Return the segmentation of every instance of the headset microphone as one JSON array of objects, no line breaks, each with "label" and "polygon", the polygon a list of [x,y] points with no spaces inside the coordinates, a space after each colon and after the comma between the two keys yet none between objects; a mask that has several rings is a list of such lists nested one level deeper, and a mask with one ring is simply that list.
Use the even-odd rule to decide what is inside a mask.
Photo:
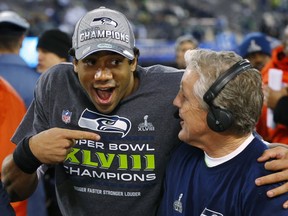
[{"label": "headset microphone", "polygon": [[180,119],[179,112],[179,110],[177,109],[174,114],[174,116],[176,119]]}]

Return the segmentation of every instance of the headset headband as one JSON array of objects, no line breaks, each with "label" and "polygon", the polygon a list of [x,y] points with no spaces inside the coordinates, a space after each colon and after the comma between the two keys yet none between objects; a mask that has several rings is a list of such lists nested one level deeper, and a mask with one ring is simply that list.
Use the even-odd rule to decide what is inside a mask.
[{"label": "headset headband", "polygon": [[248,69],[253,67],[247,59],[244,59],[236,63],[230,68],[225,72],[219,76],[204,95],[203,98],[206,103],[210,105],[212,102],[227,83],[242,72],[247,70]]}]

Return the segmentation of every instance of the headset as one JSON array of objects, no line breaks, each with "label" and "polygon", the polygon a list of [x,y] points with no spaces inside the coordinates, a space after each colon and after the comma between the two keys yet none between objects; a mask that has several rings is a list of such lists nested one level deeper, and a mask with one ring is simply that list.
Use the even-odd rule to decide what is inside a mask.
[{"label": "headset", "polygon": [[209,105],[209,111],[207,115],[207,123],[210,129],[216,132],[222,132],[228,129],[232,124],[234,120],[233,114],[228,110],[217,107],[213,105],[213,101],[225,86],[228,82],[235,78],[236,76],[250,68],[252,68],[252,66],[248,60],[246,59],[242,59],[244,60],[241,60],[235,64],[222,74],[220,75],[203,96],[203,100]]}]

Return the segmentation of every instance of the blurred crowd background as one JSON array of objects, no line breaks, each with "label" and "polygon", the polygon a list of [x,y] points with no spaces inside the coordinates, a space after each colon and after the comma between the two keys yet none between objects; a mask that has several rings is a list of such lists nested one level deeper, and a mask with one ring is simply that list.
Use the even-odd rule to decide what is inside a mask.
[{"label": "blurred crowd background", "polygon": [[[288,22],[288,0],[240,0],[236,1],[226,0],[156,0],[52,0],[2,0],[0,4],[0,10],[11,10],[15,11],[27,19],[31,23],[31,27],[28,36],[37,36],[42,32],[48,29],[54,28],[58,28],[72,35],[74,26],[77,20],[87,11],[100,6],[104,6],[122,11],[129,18],[133,25],[137,39],[140,45],[141,54],[143,59],[149,60],[152,54],[159,56],[164,53],[167,55],[160,59],[152,57],[155,61],[170,61],[173,57],[173,42],[175,42],[176,38],[184,34],[192,34],[199,42],[200,46],[215,49],[229,49],[234,50],[237,45],[247,33],[255,31],[261,31],[273,37],[278,38]],[[148,46],[155,48],[155,44],[162,44],[162,49],[144,49]]]}]

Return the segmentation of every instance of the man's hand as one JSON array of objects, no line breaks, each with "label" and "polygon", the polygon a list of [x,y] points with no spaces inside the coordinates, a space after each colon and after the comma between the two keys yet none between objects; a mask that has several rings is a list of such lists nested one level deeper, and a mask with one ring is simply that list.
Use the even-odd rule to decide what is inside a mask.
[{"label": "man's hand", "polygon": [[[256,179],[255,182],[257,186],[286,181],[287,182],[278,187],[271,190],[267,191],[267,196],[270,197],[274,197],[288,192],[288,148],[282,147],[278,147],[272,148],[265,151],[262,156],[258,158],[259,163],[260,162],[264,162],[270,159],[274,159],[274,160],[266,162],[265,165],[265,169],[276,172],[276,173],[262,177]],[[283,205],[283,207],[287,209],[288,207],[288,199]]]},{"label": "man's hand", "polygon": [[90,132],[77,130],[73,130],[58,128],[51,128],[36,135],[30,138],[29,143],[30,148],[35,157],[41,162],[45,164],[56,164],[64,161],[66,157],[71,151],[72,147],[76,144],[76,140],[86,139],[91,140],[95,140],[95,141],[100,139],[100,135]]},{"label": "man's hand", "polygon": [[263,89],[264,91],[264,104],[268,107],[272,109],[273,109],[277,106],[276,105],[280,99],[280,98],[287,95],[287,91],[286,87],[283,87],[281,90],[277,91],[272,89],[266,85],[265,85]]}]

